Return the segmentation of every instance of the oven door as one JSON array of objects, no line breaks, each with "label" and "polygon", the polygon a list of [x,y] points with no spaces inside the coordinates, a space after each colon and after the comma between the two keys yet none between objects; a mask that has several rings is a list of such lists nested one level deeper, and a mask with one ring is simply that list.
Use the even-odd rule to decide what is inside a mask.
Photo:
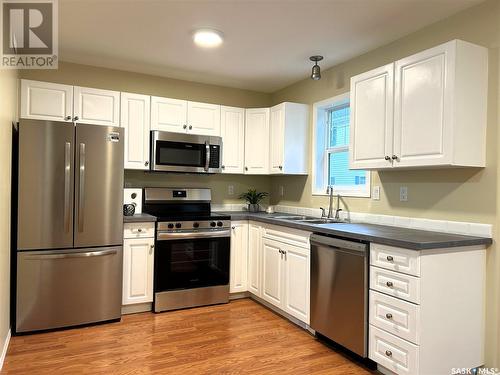
[{"label": "oven door", "polygon": [[155,293],[169,291],[225,285],[229,285],[230,245],[230,230],[219,230],[218,231],[196,232],[157,233],[157,237],[155,253],[155,260],[154,287]]},{"label": "oven door", "polygon": [[152,141],[151,154],[151,169],[155,171],[180,172],[205,173],[212,173],[221,172],[220,168],[221,142],[220,137],[211,137],[187,134],[158,131],[152,131],[151,136]]}]

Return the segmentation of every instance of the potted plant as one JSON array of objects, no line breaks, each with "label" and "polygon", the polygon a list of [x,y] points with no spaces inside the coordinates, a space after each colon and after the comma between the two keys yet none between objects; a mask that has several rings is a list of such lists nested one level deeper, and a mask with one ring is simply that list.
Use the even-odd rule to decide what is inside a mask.
[{"label": "potted plant", "polygon": [[245,199],[248,204],[248,211],[251,212],[258,212],[260,209],[259,203],[266,197],[269,195],[267,192],[259,192],[258,193],[256,189],[249,189],[247,192],[243,193],[238,197],[241,199]]}]

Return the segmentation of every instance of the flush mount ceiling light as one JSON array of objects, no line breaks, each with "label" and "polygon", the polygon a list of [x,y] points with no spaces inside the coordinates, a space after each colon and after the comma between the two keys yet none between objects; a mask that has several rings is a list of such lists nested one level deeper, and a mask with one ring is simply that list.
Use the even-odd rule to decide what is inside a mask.
[{"label": "flush mount ceiling light", "polygon": [[317,55],[313,56],[312,57],[311,55],[310,60],[316,63],[314,65],[312,68],[311,79],[316,80],[320,80],[321,78],[320,66],[317,63],[323,59],[323,56]]},{"label": "flush mount ceiling light", "polygon": [[223,36],[221,32],[211,29],[198,29],[193,34],[193,39],[196,45],[205,48],[212,48],[217,47],[222,44],[223,40]]}]

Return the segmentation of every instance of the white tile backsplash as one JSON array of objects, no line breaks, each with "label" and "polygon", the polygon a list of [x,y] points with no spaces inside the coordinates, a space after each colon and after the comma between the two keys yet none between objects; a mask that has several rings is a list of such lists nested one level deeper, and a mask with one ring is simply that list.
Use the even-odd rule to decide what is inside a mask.
[{"label": "white tile backsplash", "polygon": [[[488,224],[460,222],[455,221],[437,220],[387,215],[383,215],[366,213],[341,211],[340,214],[341,219],[349,218],[351,222],[360,222],[408,228],[449,233],[486,237],[492,237],[492,225]],[[321,217],[321,210],[318,208],[313,208],[279,205],[274,206],[275,212],[288,213],[288,214],[312,216],[317,217]],[[236,211],[246,210],[246,206],[241,204],[229,204],[221,205],[213,204],[211,210],[218,211],[224,210],[229,211],[231,210]],[[265,209],[263,205],[262,209]]]}]

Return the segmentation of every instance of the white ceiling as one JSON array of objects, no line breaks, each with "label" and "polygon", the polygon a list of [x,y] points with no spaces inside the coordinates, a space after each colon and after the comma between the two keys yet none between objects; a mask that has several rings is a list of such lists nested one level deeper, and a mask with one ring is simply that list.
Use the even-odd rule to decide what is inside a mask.
[{"label": "white ceiling", "polygon": [[[59,0],[59,31],[61,60],[157,75],[193,81],[267,92],[272,92],[308,76],[312,65],[308,59],[310,55],[320,54],[326,57],[320,65],[324,69],[385,44],[477,3],[482,0],[252,0],[176,0]],[[192,43],[192,30],[202,27],[216,28],[225,34],[225,42],[220,48],[211,50],[201,49]]]}]

